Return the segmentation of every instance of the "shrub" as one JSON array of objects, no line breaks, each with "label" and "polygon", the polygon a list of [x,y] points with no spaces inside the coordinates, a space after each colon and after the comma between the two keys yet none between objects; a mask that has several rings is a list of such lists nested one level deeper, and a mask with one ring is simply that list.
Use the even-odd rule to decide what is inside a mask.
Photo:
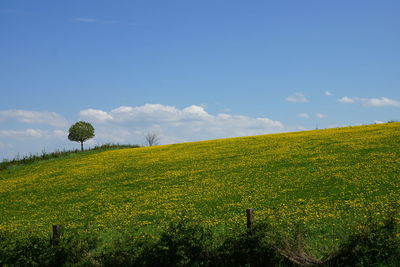
[{"label": "shrub", "polygon": [[15,236],[2,234],[0,238],[0,266],[12,265],[19,266],[48,266],[52,265],[55,253],[50,244],[48,239],[35,236],[21,238],[15,238]]},{"label": "shrub", "polygon": [[281,255],[285,258],[285,263],[289,265],[309,266],[313,266],[320,265],[323,263],[320,259],[316,258],[309,250],[303,238],[307,237],[307,233],[304,222],[298,222],[295,226],[293,231],[286,236],[288,237],[282,238],[282,237],[276,239],[280,241],[279,251]]},{"label": "shrub", "polygon": [[278,244],[273,236],[269,226],[265,223],[259,223],[261,224],[256,224],[244,231],[239,232],[239,234],[234,234],[226,239],[216,253],[213,260],[215,266],[274,266],[278,263],[283,261],[282,257],[278,252]]},{"label": "shrub", "polygon": [[118,237],[111,240],[106,241],[106,245],[101,249],[100,254],[97,258],[104,266],[145,266],[149,260],[144,256],[150,254],[147,252],[151,251],[155,244],[154,238],[147,235],[141,236],[136,236],[125,233],[124,235]]},{"label": "shrub", "polygon": [[97,248],[99,241],[98,235],[95,235],[84,231],[79,233],[75,232],[70,233],[66,236],[62,236],[59,245],[54,247],[55,255],[53,261],[54,265],[58,266],[65,265],[84,266],[93,265],[97,265],[93,254],[93,251]]},{"label": "shrub", "polygon": [[52,246],[50,238],[36,236],[22,237],[16,237],[15,235],[2,233],[4,234],[0,234],[0,266],[5,266],[9,265],[16,266],[63,266],[68,265],[81,266],[94,265],[93,257],[91,257],[90,253],[97,245],[97,237],[87,234],[71,234],[67,237],[62,237],[58,246]]},{"label": "shrub", "polygon": [[149,250],[145,251],[143,257],[146,259],[142,260],[149,266],[194,266],[192,265],[201,266],[208,265],[208,261],[212,250],[212,234],[209,229],[185,220],[175,223],[173,223],[162,233],[158,242]]},{"label": "shrub", "polygon": [[256,223],[251,228],[235,231],[226,236],[216,237],[209,228],[183,220],[171,225],[157,237],[152,236],[123,233],[116,235],[112,232],[112,239],[101,239],[98,234],[94,234],[83,231],[79,233],[70,233],[66,236],[61,236],[59,246],[52,246],[49,238],[35,236],[25,237],[18,237],[13,234],[0,233],[0,266],[149,266],[300,266],[399,266],[400,252],[400,242],[397,236],[396,223],[394,217],[390,217],[382,223],[372,222],[357,233],[350,236],[347,241],[343,243],[337,252],[321,261],[308,252],[303,239],[307,235],[304,229],[298,227],[285,238],[280,234],[274,232],[267,223]]},{"label": "shrub", "polygon": [[378,223],[371,220],[366,226],[361,229],[361,231],[352,235],[348,238],[347,242],[343,243],[338,252],[331,259],[326,262],[331,265],[340,265],[363,266],[379,265],[383,264],[386,266],[388,265],[399,266],[400,260],[400,242],[397,236],[396,226],[396,222],[393,216],[391,216],[382,223]]},{"label": "shrub", "polygon": [[158,238],[147,235],[136,236],[125,233],[125,234],[113,240],[102,250],[101,255],[97,258],[106,266],[199,266],[208,266],[213,243],[211,231],[204,227],[185,220],[172,224],[159,235]]}]

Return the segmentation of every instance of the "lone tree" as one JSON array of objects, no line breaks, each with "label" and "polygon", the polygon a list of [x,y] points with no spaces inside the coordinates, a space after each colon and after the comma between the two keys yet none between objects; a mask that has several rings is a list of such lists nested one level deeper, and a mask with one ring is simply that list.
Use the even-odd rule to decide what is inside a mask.
[{"label": "lone tree", "polygon": [[69,128],[69,132],[68,139],[71,141],[81,142],[81,151],[84,151],[83,145],[83,141],[84,142],[94,137],[94,129],[92,125],[90,123],[82,121],[78,121],[80,122],[77,122]]},{"label": "lone tree", "polygon": [[146,144],[149,146],[157,145],[159,141],[160,138],[159,137],[156,133],[147,133],[145,136]]}]

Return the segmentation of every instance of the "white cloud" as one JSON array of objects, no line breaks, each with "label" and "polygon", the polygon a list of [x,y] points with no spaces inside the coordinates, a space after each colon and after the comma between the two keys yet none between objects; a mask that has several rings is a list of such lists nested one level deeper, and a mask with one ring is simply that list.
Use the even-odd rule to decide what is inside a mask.
[{"label": "white cloud", "polygon": [[197,106],[193,105],[180,110],[173,106],[166,106],[159,104],[145,104],[144,106],[134,107],[125,107],[127,106],[120,107],[111,111],[111,113],[115,118],[118,122],[141,121],[148,121],[160,123],[179,122],[191,120],[200,120],[206,118],[211,118],[212,116],[207,113],[202,106]]},{"label": "white cloud", "polygon": [[0,130],[0,137],[22,138],[41,138],[47,135],[47,131],[45,131],[38,129],[27,129],[25,130]]},{"label": "white cloud", "polygon": [[80,111],[80,116],[83,117],[84,117],[90,120],[98,122],[103,122],[114,119],[113,118],[113,117],[106,112],[102,111],[103,110],[91,109],[88,109]]},{"label": "white cloud", "polygon": [[69,124],[68,123],[67,120],[60,115],[54,112],[49,112],[45,111],[43,112],[39,111],[21,110],[2,110],[0,113],[0,120],[15,120],[19,122],[33,124],[45,124],[53,126],[59,126],[63,127]]},{"label": "white cloud", "polygon": [[369,98],[353,97],[351,98],[346,96],[339,99],[339,102],[344,103],[360,103],[365,106],[374,107],[382,107],[389,106],[400,107],[400,101],[395,100],[384,97],[378,98]]},{"label": "white cloud", "polygon": [[309,114],[307,113],[300,113],[296,115],[299,117],[302,118],[309,118]]},{"label": "white cloud", "polygon": [[295,93],[285,99],[290,102],[303,103],[308,102],[308,100],[304,95],[303,93]]},{"label": "white cloud", "polygon": [[399,107],[400,105],[400,101],[393,100],[385,97],[380,97],[382,98],[365,98],[360,101],[364,101],[364,105],[368,106],[379,107],[388,106],[392,106]]},{"label": "white cloud", "polygon": [[350,98],[346,96],[343,97],[338,100],[338,101],[342,103],[353,103],[355,100],[352,98]]},{"label": "white cloud", "polygon": [[21,130],[0,130],[0,137],[4,138],[5,137],[9,139],[34,138],[37,139],[62,138],[64,138],[63,139],[67,137],[67,132],[62,130],[55,130],[51,131],[39,129],[27,128],[29,129]]},{"label": "white cloud", "polygon": [[53,130],[52,134],[54,135],[52,136],[59,137],[67,137],[68,135],[69,134],[65,131],[61,130]]},{"label": "white cloud", "polygon": [[333,95],[330,91],[326,90],[324,94],[326,95],[324,96],[332,96]]},{"label": "white cloud", "polygon": [[321,118],[326,118],[327,116],[326,115],[321,113],[317,113],[315,116],[318,118],[323,119]]},{"label": "white cloud", "polygon": [[173,106],[169,106],[158,104],[148,104],[141,106],[122,106],[108,112],[100,110],[87,109],[80,112],[80,118],[95,123],[96,135],[96,140],[103,142],[117,142],[142,143],[144,134],[148,132],[157,132],[161,137],[161,143],[172,143],[189,141],[204,140],[219,138],[262,134],[283,131],[284,127],[282,123],[265,117],[255,118],[241,115],[221,114],[213,115],[208,113],[203,106],[194,105],[180,109]]}]

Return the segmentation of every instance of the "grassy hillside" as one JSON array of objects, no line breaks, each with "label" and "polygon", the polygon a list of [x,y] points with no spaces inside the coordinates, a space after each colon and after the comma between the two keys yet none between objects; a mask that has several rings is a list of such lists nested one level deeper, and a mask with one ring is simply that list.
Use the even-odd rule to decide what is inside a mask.
[{"label": "grassy hillside", "polygon": [[0,171],[0,230],[22,232],[26,230],[49,233],[52,224],[59,223],[68,228],[87,228],[97,231],[117,230],[127,228],[134,228],[146,231],[156,231],[172,220],[186,217],[222,230],[245,225],[245,209],[254,208],[256,221],[268,219],[275,228],[283,230],[299,223],[304,224],[311,243],[325,240],[330,247],[350,229],[372,217],[378,218],[400,205],[400,123],[385,124],[258,136],[130,149],[125,149],[88,154],[75,154],[64,158],[48,160],[22,166],[13,167]]}]

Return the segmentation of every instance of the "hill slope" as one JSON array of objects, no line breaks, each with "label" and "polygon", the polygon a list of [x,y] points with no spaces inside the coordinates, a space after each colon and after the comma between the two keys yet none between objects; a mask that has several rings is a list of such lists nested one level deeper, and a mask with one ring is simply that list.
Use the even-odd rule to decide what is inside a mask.
[{"label": "hill slope", "polygon": [[245,224],[245,210],[250,207],[255,209],[256,221],[267,217],[274,227],[285,227],[294,223],[303,222],[316,238],[329,239],[332,243],[350,225],[365,219],[369,212],[378,217],[400,203],[400,123],[385,124],[226,139],[143,148],[115,150],[87,155],[83,154],[16,167],[0,171],[0,230],[11,231],[29,230],[48,232],[52,224],[59,223],[68,228],[80,228],[87,227],[98,230],[121,229],[127,227],[136,227],[142,229],[154,229],[180,217],[188,217],[209,225],[227,228]]}]

